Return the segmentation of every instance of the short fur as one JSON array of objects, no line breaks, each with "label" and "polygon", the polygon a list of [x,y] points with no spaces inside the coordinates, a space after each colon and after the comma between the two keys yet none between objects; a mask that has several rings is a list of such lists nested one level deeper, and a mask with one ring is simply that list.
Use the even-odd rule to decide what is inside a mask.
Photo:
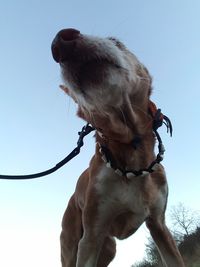
[{"label": "short fur", "polygon": [[[128,179],[120,176],[112,169],[107,167],[99,150],[100,145],[105,145],[112,154],[116,162],[117,166],[125,170],[137,170],[148,167],[155,158],[154,150],[155,138],[152,129],[152,119],[148,112],[149,99],[152,89],[151,78],[147,70],[131,52],[120,42],[114,38],[101,38],[84,35],[73,29],[60,31],[53,42],[52,49],[54,58],[60,63],[64,82],[62,88],[78,105],[78,116],[82,118],[96,128],[96,151],[87,170],[81,175],[77,183],[76,189],[70,200],[62,221],[61,245],[62,267],[107,267],[115,256],[116,248],[114,237],[121,239],[126,238],[132,234],[145,222],[159,250],[165,266],[172,267],[184,267],[184,263],[172,237],[165,224],[165,211],[167,202],[168,188],[164,168],[159,164],[153,173]],[[132,142],[135,137],[139,137],[137,146],[133,147]]]}]

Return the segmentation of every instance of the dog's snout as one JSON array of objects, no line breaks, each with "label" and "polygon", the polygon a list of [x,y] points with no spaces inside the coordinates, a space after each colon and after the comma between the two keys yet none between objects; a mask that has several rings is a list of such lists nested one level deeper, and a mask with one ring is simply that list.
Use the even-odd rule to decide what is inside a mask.
[{"label": "dog's snout", "polygon": [[64,29],[59,32],[58,33],[54,39],[51,47],[53,57],[56,62],[61,62],[67,60],[68,57],[73,50],[75,45],[75,40],[79,38],[80,34],[80,31],[71,28],[69,29]]},{"label": "dog's snout", "polygon": [[80,31],[70,28],[72,29],[67,29],[61,30],[58,34],[63,41],[72,41],[78,38],[80,34]]}]

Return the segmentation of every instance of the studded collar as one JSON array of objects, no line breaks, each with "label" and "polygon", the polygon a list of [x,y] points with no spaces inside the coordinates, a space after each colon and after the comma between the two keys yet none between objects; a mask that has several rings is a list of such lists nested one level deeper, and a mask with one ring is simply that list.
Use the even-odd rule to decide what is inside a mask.
[{"label": "studded collar", "polygon": [[163,160],[164,156],[165,149],[160,136],[157,130],[160,127],[164,124],[167,128],[167,132],[170,132],[171,137],[172,135],[172,125],[170,119],[166,116],[161,113],[161,109],[157,109],[156,105],[151,101],[149,101],[149,112],[152,118],[152,125],[153,131],[158,142],[158,153],[156,157],[147,168],[136,170],[125,170],[121,168],[118,167],[114,160],[114,158],[110,150],[104,145],[98,143],[99,147],[99,151],[101,155],[103,161],[105,162],[107,167],[113,169],[115,173],[116,173],[120,176],[123,176],[129,179],[131,179],[137,176],[144,176],[155,171],[157,167],[158,164]]}]

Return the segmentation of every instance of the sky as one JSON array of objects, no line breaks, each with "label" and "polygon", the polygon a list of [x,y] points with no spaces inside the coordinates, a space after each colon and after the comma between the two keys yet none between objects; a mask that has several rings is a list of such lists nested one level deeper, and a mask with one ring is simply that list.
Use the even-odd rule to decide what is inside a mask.
[{"label": "sky", "polygon": [[[0,142],[0,174],[27,174],[44,170],[53,166],[70,152],[76,145],[77,133],[85,123],[76,116],[76,106],[59,88],[61,81],[59,66],[52,59],[50,48],[53,38],[60,29],[73,27],[84,33],[103,37],[114,36],[120,39],[144,64],[149,70],[153,78],[153,92],[152,99],[172,121],[174,129],[173,137],[168,136],[164,128],[160,130],[166,150],[164,162],[169,185],[168,213],[171,207],[181,202],[192,209],[199,210],[199,199],[200,185],[199,168],[200,164],[199,155],[200,146],[199,137],[200,128],[199,124],[200,110],[199,106],[200,92],[199,88],[200,82],[200,32],[200,2],[196,0],[170,0],[166,1],[154,0],[108,0],[97,1],[93,0],[28,1],[22,0],[14,1],[0,1],[0,123],[1,127]],[[59,240],[61,220],[68,201],[74,190],[78,177],[87,166],[94,151],[94,137],[86,136],[85,145],[80,155],[56,173],[44,178],[26,181],[10,181],[0,180],[0,265],[4,267],[18,266],[23,267],[60,267],[60,255]],[[147,229],[143,225],[137,233],[127,240],[118,243],[117,258],[108,266],[115,267],[128,267],[143,257],[148,235]]]}]

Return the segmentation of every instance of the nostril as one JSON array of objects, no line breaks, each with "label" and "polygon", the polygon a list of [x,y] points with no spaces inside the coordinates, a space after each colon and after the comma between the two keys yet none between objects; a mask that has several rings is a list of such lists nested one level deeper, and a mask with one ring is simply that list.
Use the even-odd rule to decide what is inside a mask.
[{"label": "nostril", "polygon": [[78,38],[80,34],[80,31],[79,31],[75,29],[70,28],[68,29],[64,29],[59,32],[58,35],[63,41],[72,41]]}]

